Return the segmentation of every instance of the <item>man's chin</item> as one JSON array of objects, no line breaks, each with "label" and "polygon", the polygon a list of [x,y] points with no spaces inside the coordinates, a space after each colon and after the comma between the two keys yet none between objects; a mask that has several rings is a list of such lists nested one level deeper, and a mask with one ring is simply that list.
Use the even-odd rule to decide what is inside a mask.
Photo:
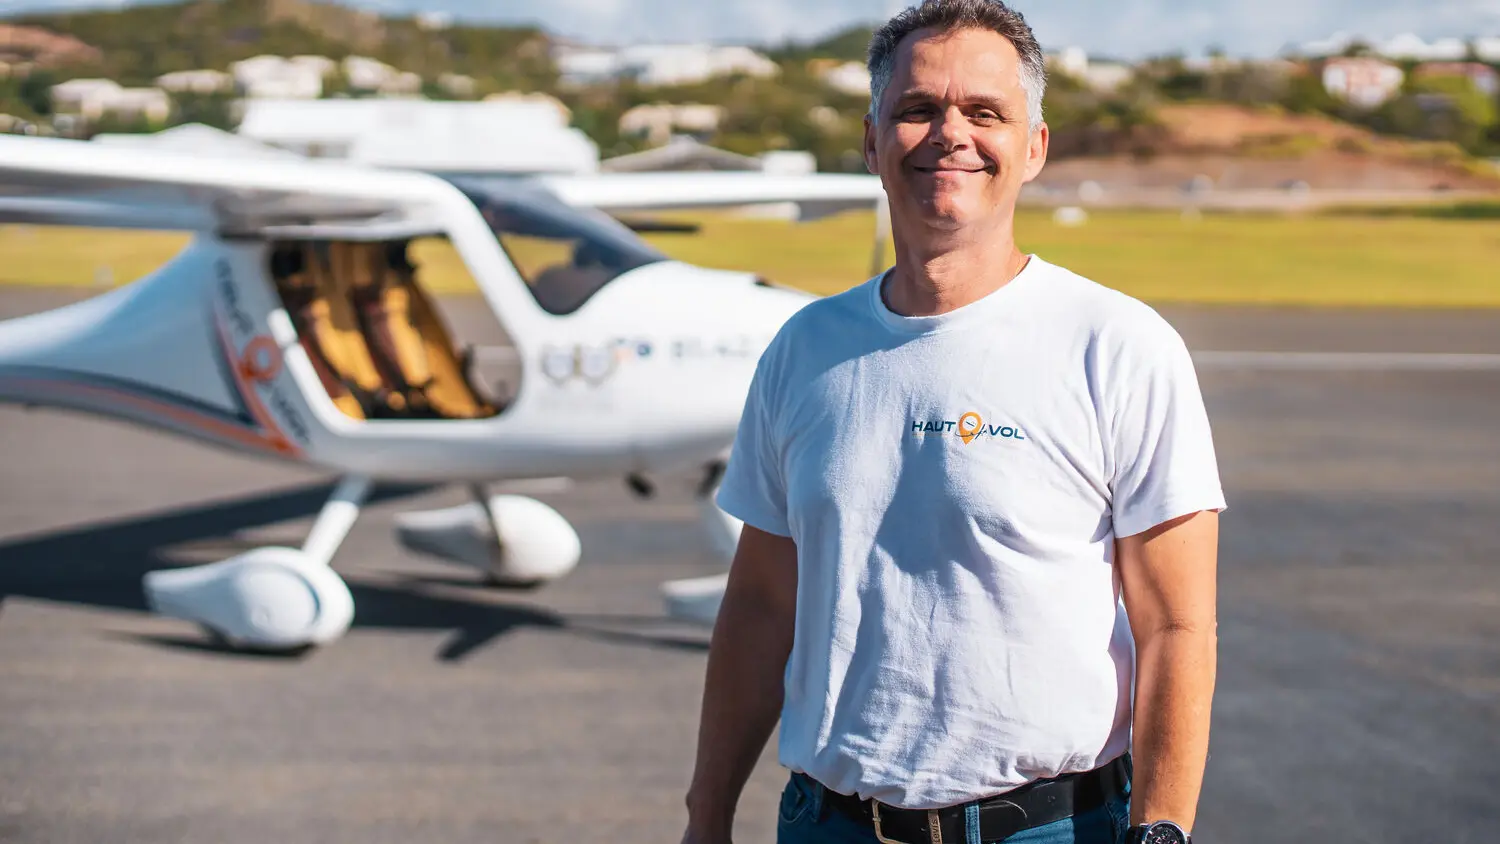
[{"label": "man's chin", "polygon": [[961,230],[975,220],[975,216],[965,205],[941,200],[923,203],[920,216],[930,228],[941,230]]}]

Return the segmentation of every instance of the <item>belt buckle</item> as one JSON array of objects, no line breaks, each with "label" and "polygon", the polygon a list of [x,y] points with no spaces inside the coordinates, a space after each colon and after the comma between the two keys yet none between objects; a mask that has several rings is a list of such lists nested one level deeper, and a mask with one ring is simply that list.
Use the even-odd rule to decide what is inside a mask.
[{"label": "belt buckle", "polygon": [[[915,844],[915,842],[906,842],[886,837],[883,833],[880,812],[880,801],[871,799],[871,805],[873,828],[876,840],[881,844]],[[927,810],[927,816],[930,838],[930,844],[943,844],[941,825],[937,810]]]}]

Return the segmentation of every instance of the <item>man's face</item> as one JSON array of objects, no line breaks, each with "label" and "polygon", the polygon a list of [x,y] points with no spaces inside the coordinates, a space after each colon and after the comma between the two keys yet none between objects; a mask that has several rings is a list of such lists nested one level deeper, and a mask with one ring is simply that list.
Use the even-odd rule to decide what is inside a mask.
[{"label": "man's face", "polygon": [[905,38],[898,49],[892,79],[883,96],[876,120],[866,117],[865,154],[868,169],[882,177],[897,226],[919,220],[928,228],[951,231],[1010,219],[1022,185],[1038,175],[1046,159],[1047,129],[1029,132],[1026,95],[1021,82],[1019,54],[1007,38],[990,30],[968,29],[942,34],[922,29]]}]

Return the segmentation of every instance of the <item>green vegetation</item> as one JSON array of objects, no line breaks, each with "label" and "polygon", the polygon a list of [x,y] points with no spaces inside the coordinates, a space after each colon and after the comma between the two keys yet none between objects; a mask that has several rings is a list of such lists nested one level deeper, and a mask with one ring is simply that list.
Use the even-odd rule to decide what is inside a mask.
[{"label": "green vegetation", "polygon": [[67,286],[126,283],[148,273],[180,251],[188,242],[187,236],[178,233],[129,231],[13,225],[0,225],[0,284],[33,284]]},{"label": "green vegetation", "polygon": [[[1405,212],[1344,213],[1314,216],[1210,215],[1195,219],[1164,212],[1095,212],[1083,227],[1059,227],[1044,210],[1023,210],[1016,225],[1023,249],[1147,301],[1317,306],[1500,307],[1500,233],[1489,214],[1500,214],[1496,206],[1473,205]],[[804,225],[723,215],[696,215],[701,234],[652,234],[647,238],[673,257],[707,266],[755,272],[774,281],[821,294],[837,293],[869,277],[874,219],[867,213],[851,213]],[[186,238],[173,234],[0,226],[0,283],[95,285],[106,267],[115,283],[124,283],[162,263],[183,247]],[[428,241],[413,250],[426,282],[438,291],[457,292],[472,288],[472,282],[446,243]]]},{"label": "green vegetation", "polygon": [[[1088,223],[1076,228],[1057,226],[1046,211],[1026,210],[1017,219],[1017,234],[1022,248],[1107,285],[1151,302],[1327,306],[1500,307],[1500,230],[1482,220],[1353,218],[1337,216],[1208,215],[1194,220],[1171,212],[1093,212]],[[694,263],[759,272],[771,279],[820,294],[834,293],[867,278],[873,228],[869,215],[851,214],[804,226],[730,218],[707,219],[701,237],[655,236],[660,248]]]},{"label": "green vegetation", "polygon": [[[225,70],[232,62],[259,55],[369,56],[421,76],[426,97],[453,98],[436,84],[441,74],[456,73],[475,78],[475,98],[499,91],[545,92],[560,97],[573,112],[573,124],[594,139],[606,157],[642,150],[646,139],[621,136],[617,124],[624,111],[645,103],[697,103],[722,106],[726,114],[719,128],[701,141],[748,155],[779,149],[810,150],[824,171],[858,171],[865,96],[840,92],[821,81],[821,73],[842,62],[864,60],[872,27],[854,26],[814,42],[765,46],[781,70],[775,79],[724,77],[689,86],[646,88],[628,80],[571,88],[560,84],[549,34],[535,28],[468,25],[429,27],[416,18],[394,18],[313,0],[185,0],[116,9],[18,16],[9,20],[74,37],[102,52],[98,63],[34,70],[29,76],[0,78],[0,111],[32,122],[50,117],[49,86],[76,77],[104,76],[128,86],[149,85],[164,72],[203,68]],[[1054,158],[1082,155],[1125,154],[1146,157],[1173,152],[1172,135],[1156,116],[1157,107],[1170,102],[1218,102],[1324,115],[1390,135],[1435,142],[1462,167],[1474,167],[1472,156],[1500,156],[1500,104],[1464,77],[1422,76],[1407,62],[1407,84],[1398,96],[1376,109],[1359,109],[1327,94],[1315,65],[1225,62],[1207,69],[1168,55],[1137,64],[1134,78],[1116,91],[1097,92],[1062,74],[1051,75],[1046,105]],[[178,105],[170,123],[201,122],[230,129],[231,112],[226,98],[174,98]],[[1298,158],[1321,150],[1313,140],[1291,137],[1246,151],[1258,157]],[[358,96],[337,73],[325,83],[325,96]],[[143,131],[159,127],[96,124],[84,131]]]},{"label": "green vegetation", "polygon": [[1136,82],[1124,96],[1133,101],[1147,103],[1154,98],[1183,102],[1208,101],[1254,106],[1275,105],[1297,114],[1322,114],[1341,121],[1361,125],[1385,135],[1449,143],[1463,155],[1500,156],[1500,101],[1479,89],[1471,79],[1461,76],[1423,76],[1415,72],[1419,62],[1399,62],[1407,77],[1402,89],[1396,96],[1376,108],[1365,109],[1337,99],[1326,91],[1317,72],[1288,67],[1279,70],[1269,66],[1227,64],[1216,70],[1190,70],[1181,58],[1171,57],[1148,61],[1139,68]]},{"label": "green vegetation", "polygon": [[1472,201],[1446,205],[1424,206],[1420,205],[1408,206],[1341,208],[1329,209],[1328,214],[1337,216],[1375,218],[1418,218],[1476,220],[1500,220],[1500,201]]},{"label": "green vegetation", "polygon": [[823,39],[806,43],[790,42],[779,47],[768,50],[768,55],[779,62],[800,62],[815,59],[828,59],[840,61],[865,61],[869,44],[875,32],[874,26],[855,26],[833,34]]},{"label": "green vegetation", "polygon": [[[101,65],[68,67],[57,79],[102,75],[126,86],[149,85],[162,73],[203,68],[226,70],[230,63],[258,55],[323,55],[337,60],[355,54],[369,56],[434,81],[444,71],[469,75],[478,79],[481,93],[509,89],[536,90],[554,86],[557,75],[548,55],[549,39],[536,28],[459,26],[430,30],[411,18],[384,18],[340,6],[290,0],[189,0],[185,2],[136,5],[114,10],[25,15],[7,19],[7,23],[35,26],[74,37],[104,52]],[[9,109],[9,103],[0,99],[0,112]]]}]

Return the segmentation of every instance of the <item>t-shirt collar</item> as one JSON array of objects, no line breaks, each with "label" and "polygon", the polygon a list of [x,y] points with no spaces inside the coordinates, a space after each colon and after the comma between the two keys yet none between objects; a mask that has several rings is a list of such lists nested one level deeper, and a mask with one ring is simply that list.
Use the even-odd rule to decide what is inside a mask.
[{"label": "t-shirt collar", "polygon": [[882,273],[869,283],[869,301],[877,319],[893,332],[915,335],[946,331],[965,326],[992,316],[1010,304],[1041,272],[1045,262],[1034,254],[1027,254],[1027,261],[1020,272],[1008,282],[980,299],[949,312],[927,316],[905,316],[891,311],[884,302],[882,290],[894,268]]}]

